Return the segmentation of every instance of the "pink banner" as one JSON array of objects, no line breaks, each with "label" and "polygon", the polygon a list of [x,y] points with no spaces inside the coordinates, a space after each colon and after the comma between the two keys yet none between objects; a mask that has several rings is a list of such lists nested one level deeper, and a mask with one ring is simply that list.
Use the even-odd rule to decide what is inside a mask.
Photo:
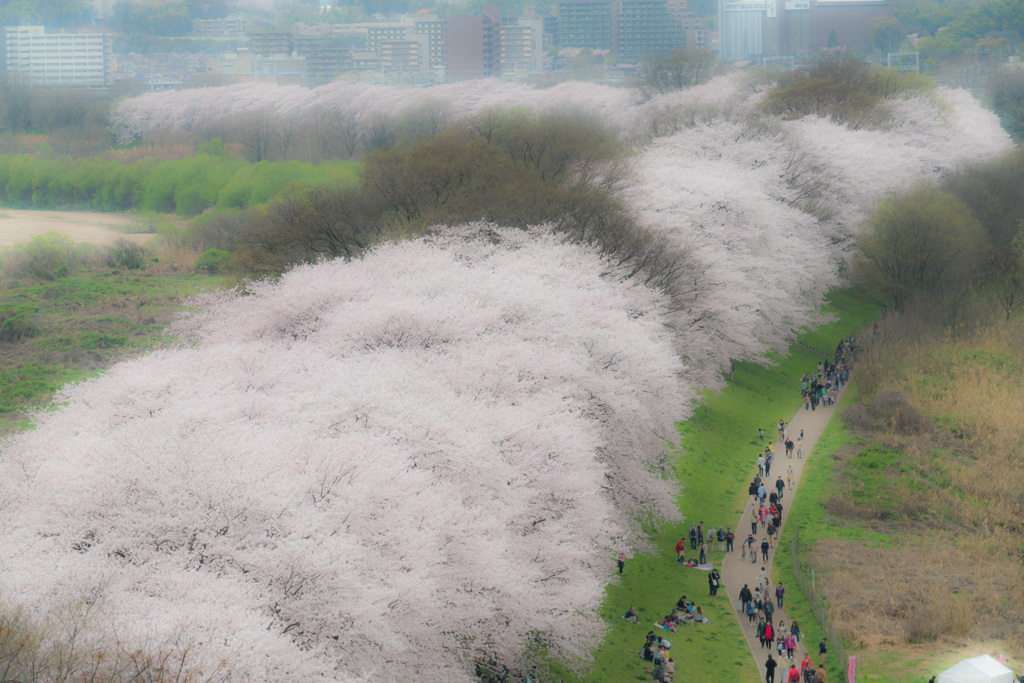
[{"label": "pink banner", "polygon": [[855,656],[851,655],[849,658],[848,678],[848,683],[855,683],[856,671],[856,661]]}]

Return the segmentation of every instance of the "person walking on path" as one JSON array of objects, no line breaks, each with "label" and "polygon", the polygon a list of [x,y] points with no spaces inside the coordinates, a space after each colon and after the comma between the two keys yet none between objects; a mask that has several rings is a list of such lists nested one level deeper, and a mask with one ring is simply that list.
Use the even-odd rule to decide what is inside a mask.
[{"label": "person walking on path", "polygon": [[739,591],[739,602],[737,611],[742,612],[746,611],[746,605],[752,600],[752,595],[748,585],[744,584],[743,588]]},{"label": "person walking on path", "polygon": [[775,679],[775,670],[777,666],[777,663],[769,652],[768,658],[765,663],[765,677],[766,683],[774,683]]},{"label": "person walking on path", "polygon": [[782,583],[780,581],[776,588],[775,593],[777,601],[777,605],[779,609],[783,609],[785,590]]},{"label": "person walking on path", "polygon": [[788,489],[791,490],[793,489],[793,479],[794,473],[792,465],[790,465],[787,470],[787,479]]},{"label": "person walking on path", "polygon": [[620,551],[617,557],[617,561],[619,574],[622,576],[626,558],[624,552]]},{"label": "person walking on path", "polygon": [[769,555],[769,551],[771,547],[767,538],[763,538],[760,546],[762,555],[762,561],[767,562]]}]

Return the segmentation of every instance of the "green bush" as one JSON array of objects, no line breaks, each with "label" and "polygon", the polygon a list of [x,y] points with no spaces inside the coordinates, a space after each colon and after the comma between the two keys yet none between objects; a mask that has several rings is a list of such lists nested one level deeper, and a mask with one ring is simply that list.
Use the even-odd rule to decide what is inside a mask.
[{"label": "green bush", "polygon": [[221,272],[226,266],[231,256],[230,252],[220,249],[212,248],[203,252],[195,262],[194,269],[196,273],[215,274]]},{"label": "green bush", "polygon": [[16,309],[10,309],[0,314],[0,342],[15,343],[40,335],[40,329],[28,314]]},{"label": "green bush", "polygon": [[143,245],[124,239],[120,239],[108,250],[106,261],[108,266],[113,267],[122,267],[128,270],[139,270],[145,268],[147,251]]},{"label": "green bush", "polygon": [[2,265],[0,265],[4,280],[10,280],[28,277],[44,280],[56,280],[72,274],[81,268],[85,261],[85,251],[66,236],[54,231],[33,237],[27,244],[10,247],[2,255]]}]

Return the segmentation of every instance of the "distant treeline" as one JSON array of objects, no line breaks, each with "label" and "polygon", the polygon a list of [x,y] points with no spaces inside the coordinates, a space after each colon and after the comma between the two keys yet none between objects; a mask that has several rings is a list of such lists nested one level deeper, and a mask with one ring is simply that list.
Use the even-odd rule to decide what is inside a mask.
[{"label": "distant treeline", "polygon": [[193,157],[168,161],[148,157],[128,163],[105,159],[40,158],[21,154],[0,154],[0,203],[13,208],[70,209],[109,211],[139,210],[193,216],[209,208],[239,208],[268,202],[290,185],[348,187],[358,184],[361,164],[350,161],[325,162],[317,165],[295,161],[262,162],[254,163],[220,154],[201,152]]}]

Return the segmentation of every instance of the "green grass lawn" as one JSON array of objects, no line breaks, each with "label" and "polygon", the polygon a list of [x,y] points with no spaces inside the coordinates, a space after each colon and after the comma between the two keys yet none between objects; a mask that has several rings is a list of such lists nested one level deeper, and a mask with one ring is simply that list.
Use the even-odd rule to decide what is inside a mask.
[{"label": "green grass lawn", "polygon": [[[659,552],[628,560],[622,580],[609,584],[601,612],[608,633],[595,653],[593,666],[578,676],[556,665],[554,674],[569,681],[608,682],[651,679],[638,652],[654,622],[667,614],[682,594],[694,599],[713,624],[701,626],[689,625],[670,638],[679,681],[725,681],[743,683],[759,681],[759,671],[723,590],[717,600],[708,597],[707,573],[681,567],[675,563],[674,542],[685,535],[691,523],[703,520],[706,526],[733,525],[743,511],[751,468],[751,454],[759,450],[757,430],[762,426],[768,433],[781,416],[791,417],[800,407],[799,378],[818,363],[822,356],[795,344],[785,358],[771,358],[772,364],[736,363],[733,379],[719,394],[708,393],[689,419],[679,424],[680,450],[672,462],[682,486],[677,504],[686,521],[662,526],[650,534]],[[825,311],[836,319],[800,336],[802,341],[824,351],[834,350],[838,340],[858,331],[877,316],[877,308],[859,298],[856,292],[840,291],[831,294]],[[640,623],[635,625],[620,619],[631,603],[639,611]],[[724,553],[712,551],[708,557],[720,567]],[[797,590],[786,597],[795,600]]]},{"label": "green grass lawn", "polygon": [[79,381],[121,359],[165,345],[169,340],[163,335],[175,312],[182,309],[182,299],[199,291],[219,287],[227,281],[223,278],[192,274],[156,275],[112,269],[99,272],[83,273],[53,281],[28,281],[0,289],[0,324],[21,332],[0,343],[0,432],[27,426],[27,410],[45,405],[59,388],[68,382]]}]

